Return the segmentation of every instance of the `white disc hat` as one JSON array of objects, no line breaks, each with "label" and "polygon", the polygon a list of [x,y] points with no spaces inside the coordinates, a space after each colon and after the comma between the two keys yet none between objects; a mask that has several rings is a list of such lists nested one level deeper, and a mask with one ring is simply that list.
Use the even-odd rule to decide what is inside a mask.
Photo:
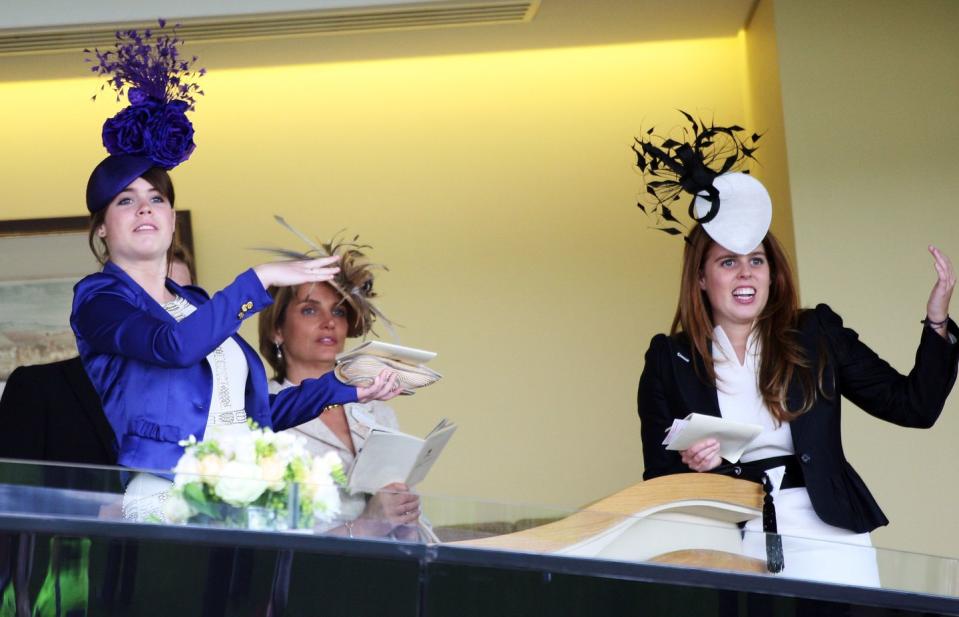
[{"label": "white disc hat", "polygon": [[[718,211],[713,218],[701,224],[713,240],[725,248],[737,254],[744,255],[751,253],[761,244],[769,229],[771,221],[772,207],[770,196],[761,182],[747,173],[733,172],[717,176],[713,181],[713,186],[719,193]],[[705,191],[698,193],[694,203],[695,216],[698,220],[705,218],[713,207]]]}]

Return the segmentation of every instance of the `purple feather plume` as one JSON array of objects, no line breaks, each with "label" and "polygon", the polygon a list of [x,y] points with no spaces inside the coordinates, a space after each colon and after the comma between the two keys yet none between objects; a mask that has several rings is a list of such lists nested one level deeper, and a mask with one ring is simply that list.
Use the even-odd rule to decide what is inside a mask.
[{"label": "purple feather plume", "polygon": [[118,101],[126,94],[130,105],[104,123],[103,144],[112,155],[146,155],[159,165],[168,169],[187,159],[195,148],[192,126],[185,113],[194,109],[197,97],[204,94],[195,80],[205,74],[205,69],[196,67],[197,57],[182,57],[179,48],[183,42],[177,35],[177,24],[167,33],[165,20],[159,19],[159,30],[129,30],[116,32],[113,50],[84,50],[88,55],[87,62],[94,62],[91,71],[105,77],[101,90],[109,87],[116,91]]}]

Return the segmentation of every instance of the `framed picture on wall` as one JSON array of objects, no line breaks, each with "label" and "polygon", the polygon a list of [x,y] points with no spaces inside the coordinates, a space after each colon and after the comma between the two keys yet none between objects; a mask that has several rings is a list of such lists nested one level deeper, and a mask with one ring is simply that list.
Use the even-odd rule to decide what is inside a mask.
[{"label": "framed picture on wall", "polygon": [[[74,285],[81,278],[100,269],[88,246],[89,218],[85,216],[0,221],[0,305],[0,392],[8,376],[17,366],[58,361],[75,356],[77,352],[75,340],[69,324]],[[194,255],[192,227],[189,210],[177,210],[177,240]]]}]

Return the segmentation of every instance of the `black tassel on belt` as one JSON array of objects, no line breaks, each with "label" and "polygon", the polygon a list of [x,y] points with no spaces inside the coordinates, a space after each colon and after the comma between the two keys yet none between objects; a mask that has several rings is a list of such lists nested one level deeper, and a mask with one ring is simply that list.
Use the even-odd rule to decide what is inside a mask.
[{"label": "black tassel on belt", "polygon": [[773,485],[766,474],[767,470],[784,466],[786,469],[781,488],[791,488],[805,486],[802,469],[796,456],[789,455],[736,464],[724,464],[711,471],[736,478],[748,480],[762,485],[764,495],[762,521],[765,534],[767,570],[772,573],[780,573],[784,568],[784,557],[781,537],[778,533],[775,505],[772,495]]},{"label": "black tassel on belt", "polygon": [[771,493],[773,488],[772,483],[767,475],[763,472],[762,483],[764,493],[763,504],[763,529],[765,533],[767,570],[772,573],[780,573],[784,567],[784,557],[781,537],[778,532],[774,501]]}]

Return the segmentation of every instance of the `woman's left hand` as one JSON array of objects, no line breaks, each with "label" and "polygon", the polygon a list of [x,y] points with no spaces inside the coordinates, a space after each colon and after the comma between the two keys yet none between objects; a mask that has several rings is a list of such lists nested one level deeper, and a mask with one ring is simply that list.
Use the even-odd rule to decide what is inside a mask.
[{"label": "woman's left hand", "polygon": [[[934,259],[934,263],[938,278],[931,292],[927,305],[927,318],[934,322],[944,322],[948,317],[949,305],[956,282],[956,274],[948,257],[937,248],[931,245],[928,248]],[[948,335],[944,324],[938,331],[944,336]]]},{"label": "woman's left hand", "polygon": [[397,374],[387,368],[379,373],[370,386],[361,386],[357,387],[357,395],[360,403],[364,403],[374,400],[379,400],[383,401],[391,399],[400,394],[401,390],[397,380]]},{"label": "woman's left hand", "polygon": [[714,438],[707,438],[693,444],[687,449],[680,452],[682,462],[688,466],[691,470],[698,472],[704,472],[709,471],[719,466],[722,461],[720,454],[720,442]]},{"label": "woman's left hand", "polygon": [[420,499],[418,495],[412,492],[406,484],[400,483],[392,483],[383,487],[369,499],[362,517],[385,525],[389,528],[384,533],[388,533],[399,526],[415,524],[420,515]]},{"label": "woman's left hand", "polygon": [[253,269],[265,289],[271,286],[293,286],[310,282],[324,282],[333,279],[340,269],[337,263],[340,259],[339,255],[308,260],[278,261],[257,265]]}]

